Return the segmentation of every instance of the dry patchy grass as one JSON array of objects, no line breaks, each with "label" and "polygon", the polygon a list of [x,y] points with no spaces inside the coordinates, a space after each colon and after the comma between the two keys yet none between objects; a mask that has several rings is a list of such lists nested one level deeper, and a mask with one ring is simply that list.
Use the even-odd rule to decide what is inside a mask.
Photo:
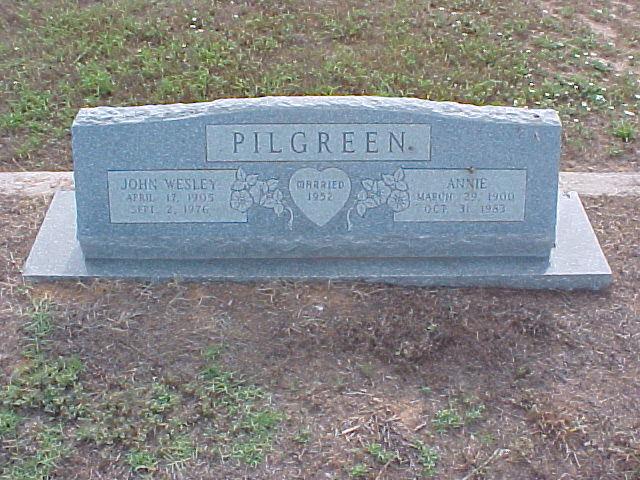
[{"label": "dry patchy grass", "polygon": [[247,0],[239,2],[193,0],[188,2],[128,0],[89,2],[73,0],[31,0],[23,2],[3,2],[0,8],[0,87],[4,95],[0,105],[0,166],[4,169],[70,169],[69,125],[79,106],[207,101],[223,97],[308,94],[321,95],[361,94],[406,96],[473,103],[557,108],[565,124],[563,169],[628,170],[637,168],[638,111],[640,90],[637,65],[640,18],[632,2],[600,2],[493,0],[435,0],[284,2]]},{"label": "dry patchy grass", "polygon": [[44,464],[53,478],[357,478],[380,479],[445,478],[573,478],[634,479],[640,472],[637,399],[640,394],[640,334],[638,318],[638,199],[588,198],[587,208],[616,276],[614,286],[606,292],[536,292],[459,289],[404,288],[354,283],[152,284],[112,281],[23,284],[18,271],[43,212],[44,202],[3,198],[0,217],[3,227],[2,333],[3,405],[0,417],[3,440],[0,461],[6,478],[39,478]]}]

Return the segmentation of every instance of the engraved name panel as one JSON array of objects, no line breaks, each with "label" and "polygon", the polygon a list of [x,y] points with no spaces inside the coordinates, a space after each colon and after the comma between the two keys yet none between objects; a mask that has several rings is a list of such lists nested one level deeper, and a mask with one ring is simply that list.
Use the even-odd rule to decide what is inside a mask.
[{"label": "engraved name panel", "polygon": [[108,171],[108,184],[110,215],[111,223],[188,223],[247,222],[247,214],[231,207],[230,197],[232,186],[236,178],[236,170],[165,170],[143,171]]},{"label": "engraved name panel", "polygon": [[206,141],[207,161],[212,162],[247,161],[381,161],[429,161],[431,157],[431,146],[430,142],[431,128],[428,124],[397,123],[389,124],[352,123],[346,124],[321,124],[256,124],[206,125]]},{"label": "engraved name panel", "polygon": [[474,222],[493,221],[508,222],[523,221],[525,216],[526,178],[526,170],[470,169],[418,169],[404,168],[404,174],[409,194],[409,206],[404,210],[394,214],[394,221],[399,222],[430,222],[441,221]]}]

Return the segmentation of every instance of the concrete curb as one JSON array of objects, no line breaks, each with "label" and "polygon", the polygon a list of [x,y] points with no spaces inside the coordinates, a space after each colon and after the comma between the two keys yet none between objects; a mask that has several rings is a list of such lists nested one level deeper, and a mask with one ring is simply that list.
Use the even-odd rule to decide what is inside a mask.
[{"label": "concrete curb", "polygon": [[581,172],[560,172],[560,189],[564,191],[576,191],[578,194],[586,196],[598,196],[602,195],[611,196],[636,196],[640,195],[640,173],[630,172],[611,172],[593,173],[589,172],[585,173]]},{"label": "concrete curb", "polygon": [[74,185],[72,172],[0,172],[0,194],[9,195],[36,196],[52,194],[59,190],[73,190]]},{"label": "concrete curb", "polygon": [[[590,196],[640,196],[640,173],[632,172],[604,172],[600,173],[584,172],[560,172],[560,188],[564,191],[576,191],[579,195]],[[0,172],[0,194],[9,195],[36,196],[51,194],[58,190],[70,190],[74,189],[72,172]]]}]

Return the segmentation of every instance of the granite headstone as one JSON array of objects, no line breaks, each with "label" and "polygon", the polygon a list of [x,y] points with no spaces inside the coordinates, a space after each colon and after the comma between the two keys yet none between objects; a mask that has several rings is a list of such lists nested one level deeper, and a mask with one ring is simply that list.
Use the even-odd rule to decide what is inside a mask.
[{"label": "granite headstone", "polygon": [[577,195],[558,193],[561,125],[556,111],[474,106],[409,99],[366,97],[271,97],[256,99],[230,99],[201,104],[81,109],[72,127],[75,192],[60,192],[55,198],[23,272],[28,278],[127,277],[158,279],[175,277],[219,280],[312,279],[350,279],[421,285],[477,286],[506,286],[530,288],[602,288],[610,282],[611,273]]}]

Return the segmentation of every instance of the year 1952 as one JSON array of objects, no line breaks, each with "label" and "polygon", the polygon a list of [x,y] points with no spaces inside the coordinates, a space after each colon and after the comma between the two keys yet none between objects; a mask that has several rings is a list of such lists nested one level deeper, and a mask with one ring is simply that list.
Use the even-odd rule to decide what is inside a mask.
[{"label": "year 1952", "polygon": [[311,201],[329,201],[333,200],[333,194],[330,192],[309,192],[308,195],[308,200]]}]

